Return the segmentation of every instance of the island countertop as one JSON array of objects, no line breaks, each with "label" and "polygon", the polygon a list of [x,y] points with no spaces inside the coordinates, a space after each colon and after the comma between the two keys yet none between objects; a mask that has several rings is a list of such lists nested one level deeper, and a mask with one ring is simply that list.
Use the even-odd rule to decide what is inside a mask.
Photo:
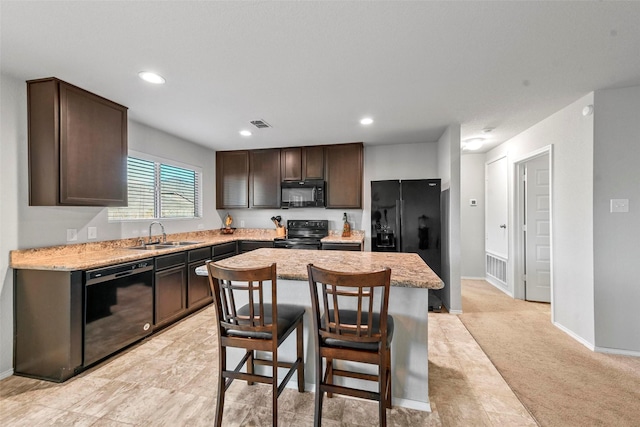
[{"label": "island countertop", "polygon": [[[306,250],[261,248],[219,261],[218,265],[237,268],[246,268],[269,265],[273,262],[277,262],[277,278],[282,279],[307,281],[307,264],[311,263],[319,267],[342,272],[367,272],[379,270],[385,267],[391,268],[391,286],[433,289],[439,289],[443,287],[442,281],[429,267],[418,254],[412,253],[381,252],[335,251],[314,251]],[[206,267],[202,266],[195,271],[200,275],[207,275]]]}]

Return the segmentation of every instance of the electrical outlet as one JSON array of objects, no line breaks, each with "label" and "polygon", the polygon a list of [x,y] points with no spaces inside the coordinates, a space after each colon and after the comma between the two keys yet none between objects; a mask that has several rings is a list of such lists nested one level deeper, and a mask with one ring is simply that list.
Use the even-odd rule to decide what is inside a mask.
[{"label": "electrical outlet", "polygon": [[201,230],[204,229],[204,224],[198,224],[197,227],[197,229]]},{"label": "electrical outlet", "polygon": [[240,227],[243,228],[245,227],[245,222],[246,221],[242,220],[240,222]]},{"label": "electrical outlet", "polygon": [[629,199],[610,199],[610,212],[613,213],[628,213],[629,211]]},{"label": "electrical outlet", "polygon": [[87,238],[90,239],[96,239],[97,237],[97,227],[88,227],[87,231],[88,235]]},{"label": "electrical outlet", "polygon": [[67,241],[77,241],[77,229],[67,229]]}]

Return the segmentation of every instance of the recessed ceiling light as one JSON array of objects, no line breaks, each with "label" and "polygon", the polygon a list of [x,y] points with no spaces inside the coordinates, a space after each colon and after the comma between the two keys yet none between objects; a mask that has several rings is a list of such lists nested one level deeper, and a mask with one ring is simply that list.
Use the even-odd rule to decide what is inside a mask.
[{"label": "recessed ceiling light", "polygon": [[253,134],[250,131],[246,130],[242,130],[238,133],[240,133],[240,135],[245,136],[250,136]]},{"label": "recessed ceiling light", "polygon": [[373,119],[371,118],[364,118],[360,120],[360,123],[363,125],[369,125],[373,123]]},{"label": "recessed ceiling light", "polygon": [[462,145],[464,150],[474,151],[479,149],[483,146],[484,140],[483,138],[473,138],[471,139],[465,140]]},{"label": "recessed ceiling light", "polygon": [[148,82],[155,84],[163,84],[165,83],[165,79],[161,76],[155,73],[147,71],[142,71],[138,73],[138,74],[140,78]]}]

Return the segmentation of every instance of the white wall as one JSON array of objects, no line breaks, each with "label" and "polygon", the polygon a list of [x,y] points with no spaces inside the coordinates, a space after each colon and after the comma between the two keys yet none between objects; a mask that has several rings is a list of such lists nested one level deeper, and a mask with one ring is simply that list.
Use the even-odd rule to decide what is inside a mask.
[{"label": "white wall", "polygon": [[[589,94],[542,121],[486,154],[486,161],[506,154],[509,162],[509,205],[514,206],[514,161],[523,158],[529,153],[548,145],[553,145],[553,211],[552,216],[553,238],[553,317],[556,324],[584,343],[592,346],[594,342],[594,281],[593,268],[594,264],[593,219],[593,166],[594,158],[593,116],[582,116],[583,107],[593,103],[594,95]],[[513,292],[514,280],[513,257],[509,259],[508,289]],[[508,230],[515,230],[516,226],[512,209]],[[514,238],[511,234],[509,244],[509,253],[514,255]]]},{"label": "white wall", "polygon": [[26,140],[26,117],[24,113],[26,109],[26,87],[24,83],[0,74],[0,227],[0,379],[10,375],[13,367],[13,270],[9,268],[9,251],[18,247],[18,169],[17,154],[18,146],[17,141]]},{"label": "white wall", "polygon": [[[485,272],[485,164],[485,155],[465,153],[461,157],[461,177],[460,190],[461,194],[460,217],[461,251],[461,277],[466,278],[485,278]],[[470,199],[477,199],[477,206],[470,206]]]},{"label": "white wall", "polygon": [[[595,91],[594,189],[593,203],[594,241],[595,343],[600,350],[608,351],[612,349],[630,351],[640,354],[640,278],[638,264],[640,257],[640,169],[638,165],[640,158],[640,86],[629,88]],[[610,199],[629,199],[629,213],[610,213]]]},{"label": "white wall", "polygon": [[442,223],[442,279],[446,286],[437,293],[449,311],[453,313],[458,313],[462,312],[460,270],[461,254],[460,243],[461,239],[460,230],[460,169],[461,165],[460,152],[460,125],[449,125],[438,142],[438,173],[442,180],[442,195],[441,199]]},{"label": "white wall", "polygon": [[[87,242],[87,226],[95,226],[98,230],[98,240],[110,240],[147,234],[150,221],[116,222],[108,223],[106,208],[77,207],[28,207],[27,130],[26,83],[0,73],[2,131],[0,188],[1,192],[0,221],[1,232],[0,247],[0,274],[2,286],[0,293],[0,376],[12,370],[13,324],[13,285],[12,270],[8,269],[9,251],[17,249],[66,244],[66,228],[78,229],[78,243]],[[128,125],[129,145],[130,149],[197,166],[203,170],[203,217],[195,220],[162,220],[166,233],[172,233],[197,230],[199,223],[205,229],[212,229],[221,227],[221,219],[215,209],[215,152],[211,150],[135,122],[129,121]]]},{"label": "white wall", "polygon": [[[18,144],[19,186],[19,210],[20,214],[19,231],[19,244],[20,248],[66,244],[66,228],[74,228],[78,230],[78,243],[87,241],[87,227],[92,226],[97,227],[98,240],[109,240],[148,235],[149,220],[133,221],[108,222],[108,209],[97,207],[50,207],[28,206],[27,137]],[[204,229],[220,228],[221,220],[215,209],[215,152],[209,149],[165,133],[136,122],[128,121],[128,137],[129,149],[198,167],[203,170],[203,217],[198,219],[162,219],[167,234],[196,230],[201,223]]]}]

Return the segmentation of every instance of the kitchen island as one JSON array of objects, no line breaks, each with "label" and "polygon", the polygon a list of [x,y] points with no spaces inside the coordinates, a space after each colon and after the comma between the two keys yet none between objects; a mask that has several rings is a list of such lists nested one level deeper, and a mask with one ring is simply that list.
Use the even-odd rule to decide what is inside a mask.
[{"label": "kitchen island", "polygon": [[[305,366],[306,390],[313,390],[315,382],[314,358],[315,350],[311,335],[311,306],[306,266],[309,262],[319,267],[345,272],[363,272],[379,270],[388,266],[392,269],[389,312],[395,319],[395,330],[391,348],[392,358],[392,405],[430,411],[428,384],[428,290],[443,288],[442,281],[417,254],[405,253],[358,252],[340,251],[318,251],[262,248],[219,261],[219,265],[238,268],[247,268],[268,265],[277,262],[278,292],[278,302],[304,305],[306,309],[304,325]],[[287,340],[281,347],[280,353],[286,358],[295,354],[295,340]],[[228,349],[230,367],[242,357],[242,350]],[[376,384],[358,381],[357,386],[374,390]],[[205,266],[195,270],[200,275],[208,275]],[[356,384],[354,379],[345,378],[343,384]],[[293,377],[290,382],[290,387],[296,387]],[[361,365],[363,371],[373,367]]]}]

